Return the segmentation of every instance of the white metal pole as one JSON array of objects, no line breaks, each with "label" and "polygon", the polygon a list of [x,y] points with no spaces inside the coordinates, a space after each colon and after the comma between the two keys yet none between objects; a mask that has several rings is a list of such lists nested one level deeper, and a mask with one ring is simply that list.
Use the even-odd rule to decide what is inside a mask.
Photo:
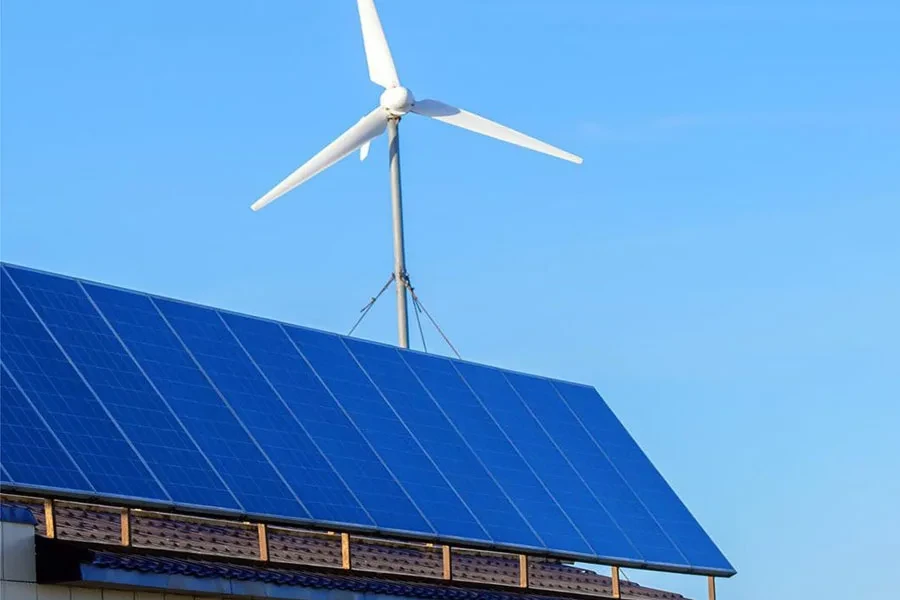
[{"label": "white metal pole", "polygon": [[398,340],[400,348],[409,348],[408,333],[407,293],[406,285],[407,275],[405,265],[405,256],[400,172],[399,117],[391,117],[388,122],[388,132],[393,222],[394,274],[397,296]]}]

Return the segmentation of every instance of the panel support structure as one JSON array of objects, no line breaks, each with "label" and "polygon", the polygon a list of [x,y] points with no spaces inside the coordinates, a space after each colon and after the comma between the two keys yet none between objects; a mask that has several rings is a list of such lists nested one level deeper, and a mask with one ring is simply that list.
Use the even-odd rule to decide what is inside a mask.
[{"label": "panel support structure", "polygon": [[452,551],[450,545],[444,545],[442,548],[442,562],[443,566],[442,571],[442,578],[445,580],[452,580]]},{"label": "panel support structure", "polygon": [[120,513],[120,522],[121,544],[126,547],[131,545],[130,516],[130,510],[126,508],[123,508]]},{"label": "panel support structure", "polygon": [[341,533],[341,545],[342,567],[344,569],[351,569],[350,537],[348,533]]},{"label": "panel support structure", "polygon": [[259,543],[259,550],[260,560],[264,561],[268,561],[268,551],[267,530],[267,526],[260,522],[257,526],[258,539]]},{"label": "panel support structure", "polygon": [[709,600],[716,600],[716,585],[714,576],[708,576],[708,594]]},{"label": "panel support structure", "polygon": [[45,525],[46,537],[51,538],[55,537],[54,505],[53,500],[47,499],[44,503]]},{"label": "panel support structure", "polygon": [[620,575],[618,566],[613,566],[611,575],[612,587],[612,597],[616,599],[621,598],[620,583]]},{"label": "panel support structure", "polygon": [[519,587],[523,588],[527,588],[529,584],[528,561],[527,555],[523,554],[519,554]]}]

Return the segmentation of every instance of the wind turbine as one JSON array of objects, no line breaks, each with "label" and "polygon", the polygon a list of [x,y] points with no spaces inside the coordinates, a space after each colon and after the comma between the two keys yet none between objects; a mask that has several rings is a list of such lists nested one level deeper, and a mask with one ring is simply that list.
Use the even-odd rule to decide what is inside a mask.
[{"label": "wind turbine", "polygon": [[276,186],[251,205],[252,210],[257,211],[359,149],[361,160],[365,160],[369,152],[371,142],[387,130],[389,142],[389,158],[393,221],[394,266],[393,279],[396,285],[399,346],[408,348],[407,288],[408,278],[405,266],[405,258],[400,171],[399,122],[406,115],[411,113],[431,118],[496,139],[578,164],[583,163],[580,157],[470,112],[433,99],[417,100],[409,89],[401,85],[387,41],[373,0],[357,0],[370,79],[384,88],[377,107]]}]

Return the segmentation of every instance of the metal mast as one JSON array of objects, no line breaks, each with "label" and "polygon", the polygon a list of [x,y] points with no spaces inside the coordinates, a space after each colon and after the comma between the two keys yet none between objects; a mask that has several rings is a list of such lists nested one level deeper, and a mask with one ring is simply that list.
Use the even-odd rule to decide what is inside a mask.
[{"label": "metal mast", "polygon": [[393,226],[394,266],[394,278],[397,295],[397,308],[398,342],[401,348],[409,348],[407,301],[407,283],[408,279],[405,264],[404,232],[403,228],[402,197],[400,174],[399,117],[392,117],[388,119],[387,127],[389,146],[389,153]]}]

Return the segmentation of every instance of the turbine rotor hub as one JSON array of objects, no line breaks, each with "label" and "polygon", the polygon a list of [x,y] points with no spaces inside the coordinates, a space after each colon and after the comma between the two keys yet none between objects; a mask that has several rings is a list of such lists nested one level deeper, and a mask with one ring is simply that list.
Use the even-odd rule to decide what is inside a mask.
[{"label": "turbine rotor hub", "polygon": [[407,114],[411,109],[415,102],[414,96],[411,91],[404,87],[387,88],[382,94],[380,98],[380,105],[392,115],[397,116],[401,116]]}]

